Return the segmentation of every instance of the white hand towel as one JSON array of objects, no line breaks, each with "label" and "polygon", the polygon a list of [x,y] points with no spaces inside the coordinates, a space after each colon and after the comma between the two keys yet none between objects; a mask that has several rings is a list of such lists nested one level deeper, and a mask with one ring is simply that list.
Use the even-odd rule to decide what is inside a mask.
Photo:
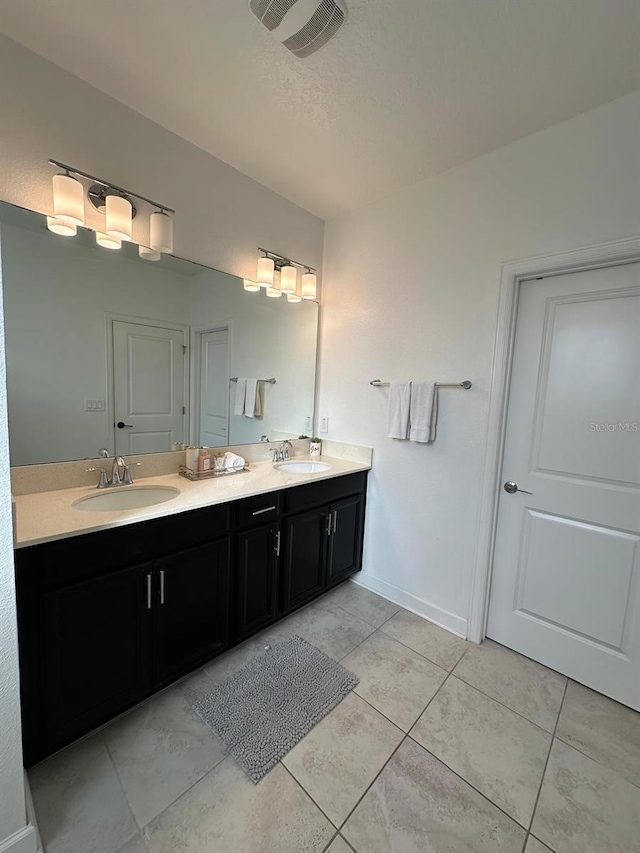
[{"label": "white hand towel", "polygon": [[263,413],[264,409],[264,382],[258,379],[257,385],[255,401],[254,416],[256,418],[262,418]]},{"label": "white hand towel", "polygon": [[244,405],[244,415],[248,418],[254,418],[255,414],[258,379],[246,379],[246,389]]},{"label": "white hand towel", "polygon": [[411,393],[411,382],[392,382],[390,388],[388,415],[388,437],[392,438],[405,440],[409,438],[410,409]]},{"label": "white hand towel", "polygon": [[410,426],[410,441],[422,443],[429,443],[434,441],[436,436],[438,408],[438,390],[435,382],[424,381],[418,382],[413,381],[411,387]]},{"label": "white hand towel", "polygon": [[239,470],[243,468],[246,463],[244,458],[232,452],[228,451],[224,455],[225,465],[224,463],[225,470]]},{"label": "white hand towel", "polygon": [[245,379],[238,378],[236,384],[236,390],[234,406],[234,415],[243,415],[245,410],[245,401],[247,380]]}]

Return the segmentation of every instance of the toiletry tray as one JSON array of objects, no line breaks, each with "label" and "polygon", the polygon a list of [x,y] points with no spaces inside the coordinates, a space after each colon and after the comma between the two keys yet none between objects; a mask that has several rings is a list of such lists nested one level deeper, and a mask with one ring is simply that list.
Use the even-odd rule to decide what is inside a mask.
[{"label": "toiletry tray", "polygon": [[248,465],[246,465],[242,468],[238,468],[217,470],[210,470],[203,472],[197,472],[185,466],[180,466],[178,473],[188,479],[193,481],[197,481],[239,474],[250,470]]}]

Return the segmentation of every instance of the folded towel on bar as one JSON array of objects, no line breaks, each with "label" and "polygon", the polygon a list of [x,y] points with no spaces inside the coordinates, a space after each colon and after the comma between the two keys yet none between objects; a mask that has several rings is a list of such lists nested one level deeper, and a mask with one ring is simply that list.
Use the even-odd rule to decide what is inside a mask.
[{"label": "folded towel on bar", "polygon": [[236,390],[234,406],[234,415],[243,415],[245,411],[245,400],[247,379],[238,378],[236,384]]},{"label": "folded towel on bar", "polygon": [[255,398],[254,415],[255,418],[262,418],[264,407],[264,389],[265,383],[261,380],[257,380],[257,385]]},{"label": "folded towel on bar", "polygon": [[246,388],[244,406],[244,415],[248,418],[254,418],[255,415],[258,379],[246,379]]},{"label": "folded towel on bar", "polygon": [[411,385],[410,420],[410,431],[409,436],[411,441],[421,443],[429,443],[434,441],[436,436],[438,411],[438,389],[435,382],[426,381],[414,382]]},{"label": "folded towel on bar", "polygon": [[224,455],[224,468],[228,471],[242,469],[246,463],[244,458],[228,450]]},{"label": "folded towel on bar", "polygon": [[411,392],[411,382],[391,382],[390,389],[388,415],[388,438],[407,440],[409,437],[410,412]]}]

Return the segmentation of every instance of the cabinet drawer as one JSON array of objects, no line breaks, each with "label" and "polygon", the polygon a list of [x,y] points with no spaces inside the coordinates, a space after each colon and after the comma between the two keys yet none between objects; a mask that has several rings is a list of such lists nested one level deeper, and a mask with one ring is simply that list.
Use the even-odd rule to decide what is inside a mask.
[{"label": "cabinet drawer", "polygon": [[242,500],[237,503],[237,524],[238,528],[246,528],[266,524],[276,519],[281,510],[281,492],[272,492],[270,493],[249,498]]},{"label": "cabinet drawer", "polygon": [[366,488],[367,472],[359,472],[287,489],[285,496],[285,504],[284,509],[285,513],[295,512],[316,506],[329,503],[340,498],[361,492]]},{"label": "cabinet drawer", "polygon": [[225,504],[160,518],[123,527],[83,535],[33,547],[41,588],[46,589],[93,577],[105,572],[144,562],[211,541],[227,533],[230,526],[230,506]]}]

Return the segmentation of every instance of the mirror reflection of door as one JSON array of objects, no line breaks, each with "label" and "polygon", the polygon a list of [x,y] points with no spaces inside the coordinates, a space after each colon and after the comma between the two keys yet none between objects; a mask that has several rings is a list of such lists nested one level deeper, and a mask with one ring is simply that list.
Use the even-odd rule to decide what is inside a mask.
[{"label": "mirror reflection of door", "polygon": [[115,455],[124,455],[171,451],[175,442],[181,443],[186,440],[185,361],[185,331],[161,324],[151,325],[113,320],[113,378],[115,437]]},{"label": "mirror reflection of door", "polygon": [[196,335],[196,344],[199,349],[198,354],[199,372],[196,391],[199,412],[198,431],[196,443],[201,446],[215,447],[228,445],[229,395],[229,331],[227,326],[210,331],[201,332]]}]

